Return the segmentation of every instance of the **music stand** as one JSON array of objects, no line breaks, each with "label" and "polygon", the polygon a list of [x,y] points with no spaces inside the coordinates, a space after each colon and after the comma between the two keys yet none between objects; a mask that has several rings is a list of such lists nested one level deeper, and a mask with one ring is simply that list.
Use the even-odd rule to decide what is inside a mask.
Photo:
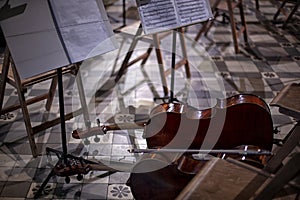
[{"label": "music stand", "polygon": [[[47,147],[46,150],[46,154],[49,155],[52,153],[56,154],[59,160],[57,162],[38,190],[34,196],[34,198],[36,198],[40,196],[43,190],[49,181],[51,177],[56,176],[54,175],[60,176],[60,174],[56,172],[64,168],[72,168],[71,164],[75,163],[74,162],[78,163],[82,165],[89,164],[96,164],[100,166],[103,171],[112,171],[112,169],[107,166],[100,163],[98,163],[72,155],[68,153],[67,144],[67,140],[65,124],[65,120],[64,97],[63,87],[62,72],[62,68],[57,68],[58,84],[58,89],[59,105],[61,132],[62,147],[62,151],[61,151]],[[77,178],[79,180],[83,179],[82,174],[76,172],[76,169],[74,172],[66,173],[66,183],[70,183],[70,179],[69,176],[74,175],[78,175]],[[89,121],[85,126],[90,127]],[[80,72],[79,71],[78,76],[80,76]],[[87,174],[90,171],[86,171]]]},{"label": "music stand", "polygon": [[176,56],[176,45],[177,37],[176,32],[177,34],[178,29],[174,29],[172,35],[172,48],[171,65],[171,74],[170,91],[170,96],[165,97],[161,98],[154,98],[154,100],[159,99],[168,99],[168,103],[176,102],[180,102],[179,101],[175,96],[174,94],[175,82],[175,74]]},{"label": "music stand", "polygon": [[[136,0],[140,17],[143,27],[145,34],[152,34],[170,30],[173,30],[171,70],[170,96],[161,98],[154,98],[154,100],[159,99],[169,99],[169,102],[178,101],[174,96],[175,71],[176,67],[175,60],[176,62],[176,32],[180,30],[182,34],[183,27],[184,27],[205,21],[213,17],[210,6],[209,1],[205,0],[187,1],[179,2],[172,0],[169,4],[164,1],[157,1],[153,2],[149,1]],[[181,35],[181,45],[183,45],[183,36]],[[168,13],[166,14],[165,10],[168,10]],[[186,55],[183,56],[187,57]]]}]

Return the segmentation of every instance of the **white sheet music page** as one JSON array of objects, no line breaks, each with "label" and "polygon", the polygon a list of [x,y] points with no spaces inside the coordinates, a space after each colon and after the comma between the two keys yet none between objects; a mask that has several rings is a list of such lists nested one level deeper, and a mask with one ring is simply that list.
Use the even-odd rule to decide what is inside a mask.
[{"label": "white sheet music page", "polygon": [[10,0],[9,4],[12,8],[26,3],[26,8],[23,14],[12,17],[0,22],[8,46],[16,67],[21,78],[21,79],[25,79],[69,64],[69,63],[52,19],[47,0]]},{"label": "white sheet music page", "polygon": [[157,33],[160,32],[174,29],[180,27],[189,25],[205,21],[212,17],[211,9],[208,0],[137,0],[138,9],[145,34]]},{"label": "white sheet music page", "polygon": [[113,36],[113,32],[106,13],[102,0],[9,0],[9,6],[14,7],[26,4],[26,8],[23,13],[4,20],[0,22],[2,29],[13,59],[22,80],[52,70],[108,52],[117,48],[117,43]]},{"label": "white sheet music page", "polygon": [[177,14],[178,12],[180,22],[180,26],[185,26],[205,21],[212,17],[212,14],[209,2],[205,0],[174,0],[177,10]]},{"label": "white sheet music page", "polygon": [[178,20],[175,9],[173,0],[137,0],[137,3],[140,16],[143,27],[144,32],[147,34],[152,33],[159,32],[172,29],[174,27],[178,26]]},{"label": "white sheet music page", "polygon": [[74,63],[108,52],[117,48],[117,43],[113,35],[114,35],[102,1],[103,0],[49,0],[50,4],[58,30],[59,34],[61,34],[62,41],[71,62]]}]

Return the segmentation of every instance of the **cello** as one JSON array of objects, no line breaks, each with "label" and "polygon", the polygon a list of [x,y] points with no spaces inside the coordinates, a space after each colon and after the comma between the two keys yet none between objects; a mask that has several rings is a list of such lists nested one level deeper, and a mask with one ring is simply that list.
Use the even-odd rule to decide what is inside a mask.
[{"label": "cello", "polygon": [[[128,184],[131,188],[133,195],[135,199],[174,199],[184,187],[205,164],[205,160],[201,160],[195,159],[193,155],[189,150],[206,148],[217,149],[234,149],[239,148],[263,149],[271,152],[273,141],[273,124],[269,108],[265,101],[257,96],[249,94],[239,94],[223,100],[218,100],[216,106],[204,110],[200,110],[177,103],[164,103],[154,108],[150,114],[150,118],[148,122],[145,126],[144,137],[146,140],[148,149],[161,149],[168,150],[177,149],[172,153],[168,151],[146,153],[142,155],[140,160],[136,163],[128,180]],[[259,167],[264,165],[265,160],[265,156],[259,155],[233,155],[237,159],[242,160]],[[232,155],[225,155],[221,150],[219,153],[211,155],[224,157]]]}]

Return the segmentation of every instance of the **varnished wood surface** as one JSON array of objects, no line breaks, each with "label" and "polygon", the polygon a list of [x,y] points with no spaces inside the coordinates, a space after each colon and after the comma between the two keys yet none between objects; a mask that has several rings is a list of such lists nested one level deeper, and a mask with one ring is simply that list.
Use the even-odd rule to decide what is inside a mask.
[{"label": "varnished wood surface", "polygon": [[253,171],[239,166],[228,162],[228,161],[216,158],[211,159],[205,166],[189,183],[182,191],[176,199],[177,200],[215,200],[219,199],[226,200],[232,200],[237,198],[241,198],[246,195],[247,190],[245,190],[249,183],[253,184],[253,180],[260,176],[264,179],[266,178],[261,175],[259,175]]},{"label": "varnished wood surface", "polygon": [[284,87],[272,101],[270,104],[272,106],[277,106],[280,108],[280,112],[281,112],[284,114],[300,119],[300,83],[293,83]]},{"label": "varnished wood surface", "polygon": [[150,122],[145,126],[144,138],[146,138],[148,148],[159,148],[168,146],[168,148],[182,148],[199,149],[206,138],[205,144],[218,149],[231,149],[241,145],[253,145],[266,150],[271,150],[273,139],[273,125],[269,109],[266,103],[260,98],[256,96],[247,94],[240,94],[228,98],[224,100],[220,100],[215,107],[204,110],[199,110],[180,104],[172,103],[160,105],[153,109],[150,115]]}]

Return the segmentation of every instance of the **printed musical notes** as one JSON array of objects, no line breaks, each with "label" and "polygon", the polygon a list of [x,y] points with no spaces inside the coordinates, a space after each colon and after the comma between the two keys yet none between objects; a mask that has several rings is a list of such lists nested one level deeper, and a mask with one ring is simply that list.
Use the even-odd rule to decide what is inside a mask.
[{"label": "printed musical notes", "polygon": [[138,8],[143,26],[144,31],[146,34],[159,32],[169,30],[180,27],[184,26],[205,21],[212,17],[211,9],[208,0],[136,0],[137,2]]},{"label": "printed musical notes", "polygon": [[15,1],[10,1],[10,6],[15,7],[26,4],[26,8],[22,14],[6,19],[0,22],[6,40],[16,67],[22,79],[28,78],[38,74],[42,73],[90,58],[94,56],[99,55],[117,48],[117,44],[113,37],[113,32],[103,4],[102,0],[88,0],[84,1],[80,0],[17,0]]}]

